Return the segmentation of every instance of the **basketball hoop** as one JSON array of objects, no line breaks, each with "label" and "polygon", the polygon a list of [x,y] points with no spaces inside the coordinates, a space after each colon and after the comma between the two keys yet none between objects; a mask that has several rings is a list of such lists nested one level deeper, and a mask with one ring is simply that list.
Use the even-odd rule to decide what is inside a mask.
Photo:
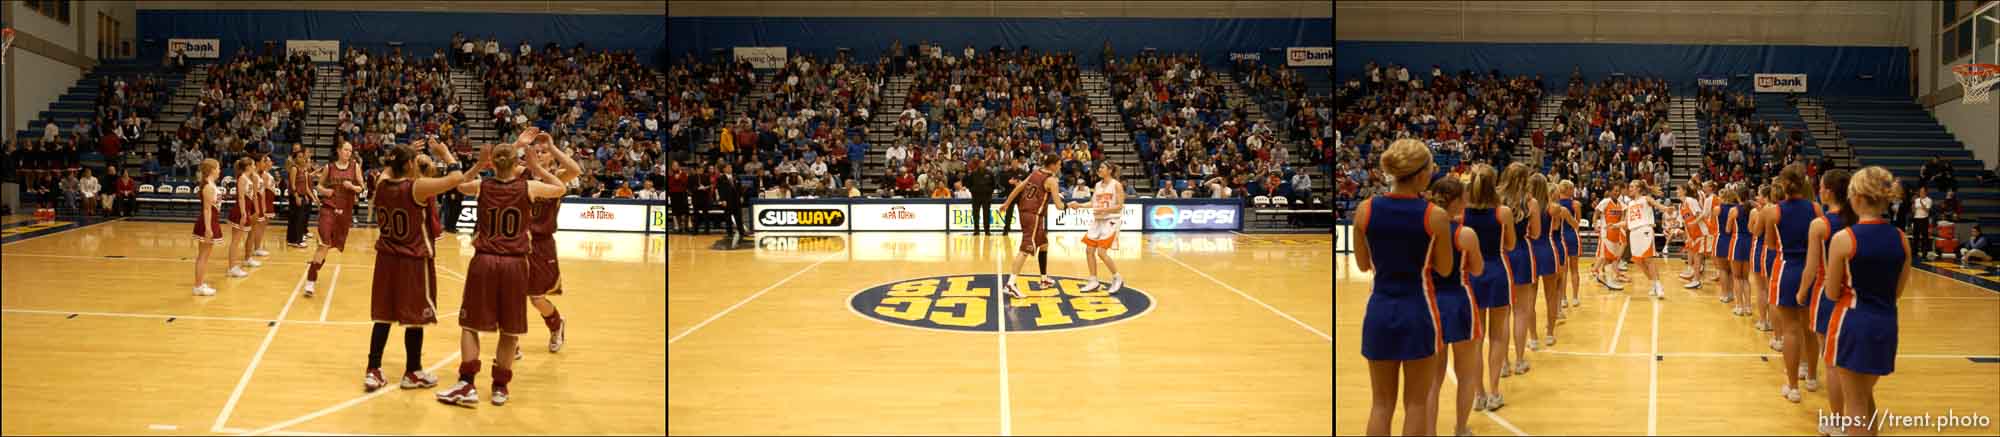
[{"label": "basketball hoop", "polygon": [[1964,64],[1951,67],[1964,91],[1963,103],[1983,103],[1990,102],[1990,93],[1996,84],[2000,84],[2000,65],[1990,64]]},{"label": "basketball hoop", "polygon": [[11,46],[15,38],[15,31],[11,28],[0,28],[0,65],[4,65],[5,61],[5,55],[7,51]]}]

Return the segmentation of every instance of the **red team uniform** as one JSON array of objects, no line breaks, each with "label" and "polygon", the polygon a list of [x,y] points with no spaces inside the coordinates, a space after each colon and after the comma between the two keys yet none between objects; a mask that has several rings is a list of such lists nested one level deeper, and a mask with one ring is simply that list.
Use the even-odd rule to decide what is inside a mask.
[{"label": "red team uniform", "polygon": [[347,236],[352,224],[353,209],[357,204],[357,193],[351,192],[338,183],[342,180],[354,181],[357,185],[362,184],[358,165],[351,165],[346,169],[341,169],[337,165],[328,167],[326,176],[328,184],[332,186],[333,196],[322,199],[324,204],[320,211],[317,227],[321,244],[343,252]]},{"label": "red team uniform", "polygon": [[[219,244],[224,242],[224,236],[221,223],[222,210],[220,204],[222,199],[218,196],[215,204],[201,209],[199,220],[194,224],[193,235],[196,241]],[[209,185],[205,185],[197,190],[197,198],[203,194],[200,190],[213,189]]]},{"label": "red team uniform", "polygon": [[[254,192],[237,189],[238,194],[233,207],[229,208],[226,222],[234,229],[247,231],[255,221],[252,217],[262,218],[261,214],[257,213],[254,198]],[[238,179],[232,182],[240,188],[242,179]]]},{"label": "red team uniform", "polygon": [[529,257],[529,286],[527,292],[529,296],[559,295],[563,293],[560,270],[556,256],[556,242],[552,235],[556,230],[556,223],[560,208],[560,197],[533,201],[531,208],[531,220],[527,228],[532,237],[532,251]]},{"label": "red team uniform", "polygon": [[425,223],[429,221],[429,208],[418,204],[413,195],[414,181],[381,181],[374,189],[374,208],[380,231],[375,247],[377,253],[373,279],[371,318],[375,322],[411,325],[426,325],[437,323],[435,307],[436,295],[433,251]]},{"label": "red team uniform", "polygon": [[526,316],[526,297],[529,287],[529,255],[534,251],[527,221],[531,205],[526,178],[517,178],[511,181],[483,180],[479,188],[476,232],[473,245],[477,253],[469,264],[459,324],[463,327],[481,332],[499,332],[520,336],[527,332]]},{"label": "red team uniform", "polygon": [[1049,244],[1046,223],[1043,219],[1049,195],[1043,185],[1049,176],[1048,172],[1042,169],[1035,169],[1023,183],[1019,201],[1017,205],[1021,219],[1021,227],[1023,235],[1020,252],[1032,254]]}]

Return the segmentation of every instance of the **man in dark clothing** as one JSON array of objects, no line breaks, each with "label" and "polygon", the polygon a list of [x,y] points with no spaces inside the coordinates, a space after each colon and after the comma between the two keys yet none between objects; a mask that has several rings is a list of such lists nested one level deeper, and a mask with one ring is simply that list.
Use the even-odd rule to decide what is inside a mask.
[{"label": "man in dark clothing", "polygon": [[975,223],[975,228],[980,236],[990,234],[991,210],[991,201],[994,194],[994,178],[992,173],[985,168],[982,161],[975,160],[964,182],[965,186],[971,194],[973,212],[972,217]]},{"label": "man in dark clothing", "polygon": [[744,205],[742,191],[733,172],[733,165],[723,164],[721,176],[717,182],[716,191],[716,204],[726,215],[728,224],[725,229],[733,236],[737,236],[741,238],[752,238],[751,234],[744,226],[741,219],[744,213],[741,209]]},{"label": "man in dark clothing", "polygon": [[[1014,158],[995,178],[1005,178],[1006,184],[1002,189],[1006,192],[1012,193],[1016,185],[1020,184],[1025,176],[1019,158]],[[1015,208],[1010,208],[1003,211],[1004,217],[999,223],[1003,237],[1009,233],[1014,220]]]}]

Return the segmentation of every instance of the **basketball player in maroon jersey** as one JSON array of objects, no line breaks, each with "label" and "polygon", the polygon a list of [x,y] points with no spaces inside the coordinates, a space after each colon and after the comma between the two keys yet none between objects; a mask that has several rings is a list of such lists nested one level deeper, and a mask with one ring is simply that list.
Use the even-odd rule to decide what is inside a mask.
[{"label": "basketball player in maroon jersey", "polygon": [[321,198],[324,202],[319,215],[317,228],[319,244],[309,264],[304,293],[306,297],[313,297],[318,273],[325,263],[326,255],[329,249],[344,251],[347,235],[352,225],[358,194],[364,190],[362,183],[362,164],[354,157],[352,143],[342,142],[337,149],[335,162],[326,169],[321,180]]},{"label": "basketball player in maroon jersey", "polygon": [[562,196],[564,187],[529,180],[523,176],[537,166],[533,160],[526,160],[527,169],[520,167],[525,149],[540,132],[530,127],[515,143],[486,147],[481,159],[495,171],[495,179],[477,180],[458,185],[459,192],[478,197],[476,230],[473,245],[477,252],[469,264],[459,319],[462,330],[462,351],[458,382],[447,390],[437,392],[437,399],[443,403],[464,406],[476,405],[478,397],[474,381],[480,365],[478,333],[498,331],[500,335],[493,374],[493,405],[504,405],[509,395],[507,385],[512,379],[513,356],[517,351],[518,336],[526,333],[525,308],[529,271],[527,255],[532,252],[532,240],[527,229],[528,213],[534,200]]},{"label": "basketball player in maroon jersey", "polygon": [[[254,226],[255,218],[261,216],[256,210],[258,189],[256,179],[252,174],[253,160],[248,157],[240,157],[234,166],[237,177],[234,179],[236,199],[234,207],[229,208],[228,221],[232,228],[230,240],[227,245],[229,262],[231,266],[227,273],[228,277],[248,277],[247,273],[242,266],[258,267],[261,263],[249,257],[250,245],[248,235]],[[242,256],[238,256],[239,248]]]},{"label": "basketball player in maroon jersey", "polygon": [[194,295],[212,296],[216,291],[205,282],[205,267],[214,245],[224,242],[221,220],[221,198],[215,184],[220,172],[219,162],[214,159],[204,159],[199,166],[198,177],[202,182],[197,194],[201,199],[201,212],[192,234],[198,245],[198,254],[196,259]]},{"label": "basketball player in maroon jersey", "polygon": [[[553,236],[557,226],[557,217],[560,211],[561,196],[533,201],[528,229],[532,237],[533,249],[529,257],[529,287],[527,291],[530,303],[536,308],[550,332],[549,349],[552,353],[559,351],[565,342],[566,323],[556,307],[546,296],[564,294],[556,253],[557,246]],[[537,164],[531,167],[539,181],[562,188],[581,175],[580,165],[572,159],[569,151],[557,147],[548,134],[537,135],[535,144],[528,156]],[[551,163],[560,163],[559,174],[547,171]]]},{"label": "basketball player in maroon jersey", "polygon": [[[1043,167],[1031,172],[1024,182],[1014,189],[1003,203],[1001,210],[1005,211],[1018,200],[1023,237],[1019,253],[1013,257],[1011,274],[1003,280],[1003,288],[1015,298],[1023,297],[1015,281],[1027,256],[1038,256],[1042,277],[1039,283],[1044,289],[1056,287],[1056,283],[1047,275],[1047,247],[1048,242],[1046,224],[1042,217],[1049,202],[1058,198],[1061,192],[1052,176],[1058,172],[1059,159],[1053,155],[1043,157]],[[1066,202],[1053,202],[1066,213],[1070,209]]]},{"label": "basketball player in maroon jersey", "polygon": [[[433,168],[430,156],[419,154],[412,145],[392,147],[383,158],[385,177],[376,183],[372,205],[379,227],[372,287],[371,318],[374,322],[369,344],[368,363],[364,377],[364,390],[372,391],[386,385],[379,366],[392,322],[405,325],[406,369],[399,387],[406,389],[435,387],[436,377],[421,370],[423,326],[436,323],[434,248],[426,224],[431,213],[429,207],[437,195],[454,188],[465,180],[464,173],[455,171],[443,177],[421,177],[424,168]],[[447,166],[456,164],[449,152],[436,154],[444,159]],[[433,141],[426,143],[436,152],[442,151],[443,145]]]}]

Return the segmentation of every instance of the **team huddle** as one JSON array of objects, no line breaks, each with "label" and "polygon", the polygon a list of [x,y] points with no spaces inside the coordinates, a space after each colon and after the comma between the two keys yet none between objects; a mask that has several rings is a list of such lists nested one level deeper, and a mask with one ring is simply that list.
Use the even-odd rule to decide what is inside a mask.
[{"label": "team huddle", "polygon": [[[1501,378],[1528,374],[1527,352],[1557,345],[1556,321],[1577,305],[1576,276],[1578,217],[1572,181],[1554,181],[1518,162],[1499,172],[1485,163],[1473,166],[1463,179],[1437,174],[1429,147],[1415,139],[1395,141],[1380,157],[1381,172],[1391,178],[1391,192],[1361,202],[1354,217],[1355,255],[1359,270],[1375,274],[1362,327],[1361,353],[1369,362],[1373,394],[1368,434],[1387,435],[1394,415],[1401,380],[1405,435],[1433,435],[1448,358],[1457,381],[1457,435],[1470,435],[1466,423],[1470,412],[1502,409]],[[1882,167],[1828,171],[1814,184],[1803,165],[1790,164],[1765,186],[1690,182],[1680,187],[1677,208],[1654,200],[1659,193],[1642,178],[1631,181],[1595,204],[1599,234],[1595,280],[1614,293],[1624,288],[1624,280],[1606,277],[1607,266],[1622,272],[1628,259],[1651,280],[1650,298],[1666,298],[1653,260],[1664,252],[1655,239],[1655,211],[1668,211],[1666,241],[1680,241],[1689,268],[1680,274],[1685,289],[1699,289],[1704,279],[1721,285],[1717,298],[1736,316],[1756,316],[1755,330],[1771,336],[1770,347],[1782,353],[1780,397],[1796,404],[1804,391],[1819,391],[1823,365],[1834,374],[1827,379],[1828,412],[1850,418],[1878,412],[1873,393],[1877,379],[1894,371],[1897,331],[1896,300],[1903,294],[1911,269],[1908,239],[1882,216],[1902,193],[1894,176]],[[1843,427],[1818,424],[1821,435],[1873,434],[1861,421]],[[1543,335],[1535,335],[1537,286],[1548,301]],[[1717,276],[1708,277],[1707,260],[1715,260]]]},{"label": "team huddle", "polygon": [[[563,293],[553,235],[564,187],[582,173],[579,165],[546,134],[530,126],[513,143],[482,146],[477,163],[463,170],[445,171],[460,164],[444,144],[433,139],[387,149],[381,159],[384,169],[374,181],[363,182],[362,163],[355,159],[352,144],[341,143],[334,161],[322,171],[309,172],[320,179],[305,195],[294,193],[294,209],[318,205],[317,248],[309,263],[302,295],[312,298],[329,249],[343,251],[360,198],[366,193],[378,230],[370,306],[372,329],[362,388],[371,392],[387,384],[379,367],[392,324],[403,324],[407,361],[400,388],[436,387],[438,378],[421,369],[424,326],[438,323],[435,242],[444,235],[437,197],[452,190],[477,197],[477,223],[473,243],[476,252],[466,270],[463,300],[457,315],[462,331],[458,382],[435,395],[441,403],[473,407],[479,400],[474,378],[481,369],[479,333],[500,334],[492,371],[492,404],[503,405],[508,401],[513,363],[523,357],[518,347],[519,336],[527,334],[526,309],[532,303],[550,331],[549,350],[557,353],[565,342],[566,322],[546,296]],[[262,266],[253,256],[269,256],[260,246],[267,217],[275,216],[272,200],[278,192],[269,174],[270,157],[244,157],[236,163],[235,187],[226,191],[217,185],[221,164],[212,158],[199,165],[201,216],[193,232],[198,243],[194,295],[213,296],[216,291],[204,282],[206,262],[213,244],[222,242],[221,219],[225,194],[237,195],[227,215],[233,230],[229,248],[231,277],[248,276],[243,267]],[[496,177],[485,180],[476,175],[490,169]]]}]

